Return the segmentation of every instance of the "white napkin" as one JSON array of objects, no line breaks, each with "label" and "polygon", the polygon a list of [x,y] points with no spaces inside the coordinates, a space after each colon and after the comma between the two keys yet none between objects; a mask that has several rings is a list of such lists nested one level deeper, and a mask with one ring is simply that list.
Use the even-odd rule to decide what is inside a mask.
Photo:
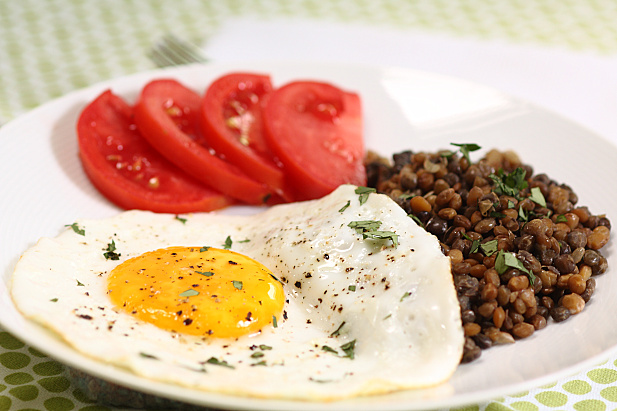
[{"label": "white napkin", "polygon": [[405,67],[450,75],[490,86],[558,113],[617,143],[617,55],[606,56],[538,45],[513,44],[503,40],[486,40],[471,38],[450,37],[445,34],[394,29],[381,26],[365,26],[313,20],[260,20],[246,17],[226,20],[209,38],[204,50],[211,59],[216,61],[285,60],[347,62]]}]

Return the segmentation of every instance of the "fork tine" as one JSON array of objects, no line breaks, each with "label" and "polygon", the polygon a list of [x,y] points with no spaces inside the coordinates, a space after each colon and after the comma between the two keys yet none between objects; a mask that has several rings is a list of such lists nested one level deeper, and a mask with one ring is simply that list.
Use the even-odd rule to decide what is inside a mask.
[{"label": "fork tine", "polygon": [[174,65],[186,64],[200,62],[206,62],[207,60],[202,54],[200,49],[194,45],[178,38],[172,34],[167,34],[160,39],[153,47],[148,55],[155,64],[160,67],[164,67]]}]

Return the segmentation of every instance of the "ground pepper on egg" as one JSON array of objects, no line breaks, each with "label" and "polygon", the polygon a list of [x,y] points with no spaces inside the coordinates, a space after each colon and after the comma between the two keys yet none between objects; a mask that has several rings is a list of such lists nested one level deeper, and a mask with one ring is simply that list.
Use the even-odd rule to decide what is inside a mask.
[{"label": "ground pepper on egg", "polygon": [[475,145],[458,145],[459,149],[441,151],[433,153],[405,151],[396,154],[389,160],[370,152],[365,160],[369,186],[390,196],[415,220],[439,239],[443,252],[451,258],[453,278],[461,308],[461,314],[466,337],[462,362],[469,362],[481,357],[481,350],[497,344],[511,343],[530,336],[552,321],[561,322],[582,311],[594,292],[596,285],[595,276],[604,273],[609,265],[600,251],[610,239],[611,222],[603,215],[595,215],[585,206],[577,205],[578,197],[570,187],[555,181],[545,174],[534,175],[532,166],[523,163],[515,152],[491,150],[475,164],[470,161],[469,152],[479,148]]}]

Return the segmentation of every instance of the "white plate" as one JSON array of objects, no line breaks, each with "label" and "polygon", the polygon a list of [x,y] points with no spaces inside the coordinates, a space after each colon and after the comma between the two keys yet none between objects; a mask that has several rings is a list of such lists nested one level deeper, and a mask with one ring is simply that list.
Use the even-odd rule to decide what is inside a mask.
[{"label": "white plate", "polygon": [[[449,147],[450,142],[477,143],[486,148],[514,149],[539,172],[545,172],[552,178],[569,184],[579,195],[581,204],[588,205],[593,213],[605,213],[614,219],[617,215],[617,195],[611,184],[617,180],[617,149],[610,143],[569,121],[489,88],[452,78],[421,72],[393,68],[363,67],[335,64],[252,62],[245,64],[214,64],[159,70],[112,80],[78,91],[46,104],[0,128],[0,189],[0,243],[1,247],[0,320],[2,328],[59,361],[97,376],[143,391],[212,407],[241,409],[402,410],[447,407],[485,401],[502,395],[511,394],[550,382],[596,364],[614,352],[617,344],[617,327],[612,327],[617,306],[615,268],[598,278],[596,294],[583,312],[560,324],[553,324],[529,338],[508,346],[495,347],[484,352],[480,360],[460,367],[448,383],[436,388],[322,404],[241,398],[212,394],[145,380],[114,367],[98,363],[76,352],[49,333],[21,317],[14,307],[7,290],[13,268],[20,254],[42,236],[54,236],[78,217],[108,217],[120,211],[95,191],[82,171],[78,158],[74,126],[81,108],[107,87],[133,102],[144,83],[154,78],[174,77],[201,92],[211,80],[226,72],[237,70],[270,73],[276,86],[295,79],[316,79],[330,81],[344,88],[358,91],[364,101],[366,145],[384,155],[405,149],[432,150]],[[612,258],[615,254],[614,239],[602,252]]]}]

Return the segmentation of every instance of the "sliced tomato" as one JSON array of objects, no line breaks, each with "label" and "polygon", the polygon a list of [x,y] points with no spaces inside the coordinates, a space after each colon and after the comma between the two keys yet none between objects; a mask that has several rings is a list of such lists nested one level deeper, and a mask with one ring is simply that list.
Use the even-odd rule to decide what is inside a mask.
[{"label": "sliced tomato", "polygon": [[356,93],[347,92],[327,83],[307,81],[296,81],[285,85],[270,94],[263,111],[264,135],[269,146],[282,163],[287,177],[297,199],[304,200],[322,197],[344,183],[366,185],[366,177],[363,161],[364,150],[362,113],[360,97]]},{"label": "sliced tomato", "polygon": [[272,90],[270,76],[250,73],[232,73],[223,76],[214,81],[207,89],[202,101],[200,113],[201,126],[205,137],[212,148],[253,178],[271,187],[278,192],[283,193],[284,187],[284,176],[281,167],[276,163],[273,155],[264,139],[262,124],[262,103]]},{"label": "sliced tomato", "polygon": [[201,98],[197,93],[171,78],[151,81],[143,89],[135,108],[135,121],[140,131],[152,146],[173,163],[200,181],[229,196],[250,204],[263,204],[276,193],[268,186],[248,176],[237,167],[217,156],[199,133],[197,124]]},{"label": "sliced tomato", "polygon": [[82,112],[77,123],[77,131],[81,162],[87,175],[97,189],[112,202],[125,209],[141,209],[157,212],[180,213],[215,210],[232,204],[233,200],[200,183],[169,162],[151,147],[138,131],[133,120],[133,109],[124,100],[107,90],[90,103]]}]

